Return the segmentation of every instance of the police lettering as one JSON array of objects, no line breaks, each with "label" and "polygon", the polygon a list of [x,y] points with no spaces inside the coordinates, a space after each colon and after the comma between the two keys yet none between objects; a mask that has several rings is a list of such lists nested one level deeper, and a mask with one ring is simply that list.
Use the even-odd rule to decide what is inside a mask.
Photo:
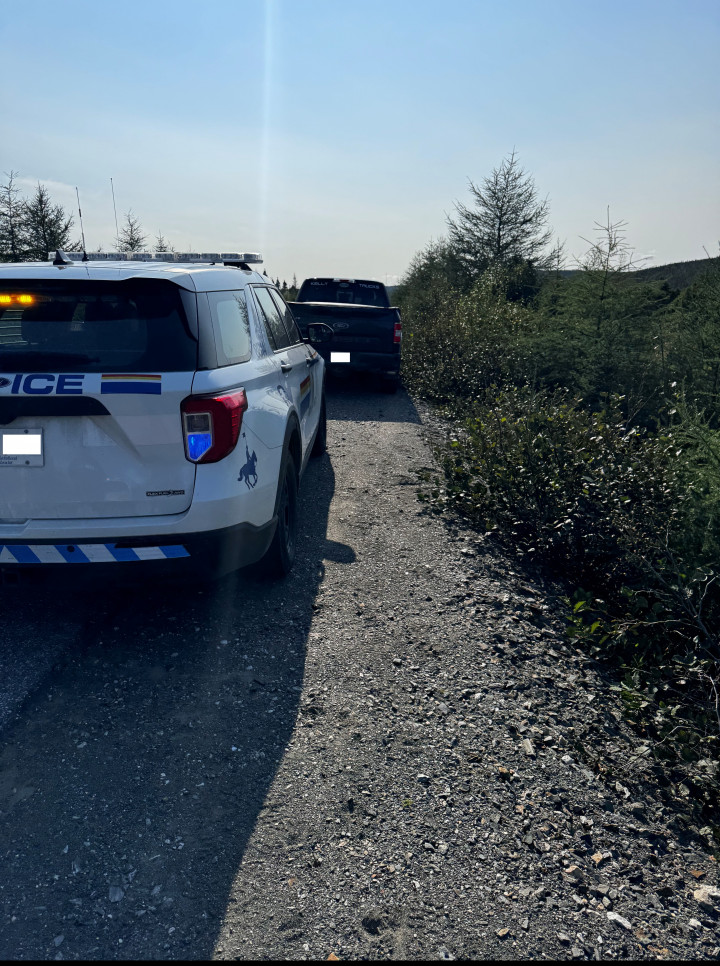
[{"label": "police lettering", "polygon": [[33,373],[28,375],[17,374],[12,381],[11,394],[44,395],[54,394],[63,395],[77,395],[83,393],[84,374],[64,374],[56,375],[48,373]]}]

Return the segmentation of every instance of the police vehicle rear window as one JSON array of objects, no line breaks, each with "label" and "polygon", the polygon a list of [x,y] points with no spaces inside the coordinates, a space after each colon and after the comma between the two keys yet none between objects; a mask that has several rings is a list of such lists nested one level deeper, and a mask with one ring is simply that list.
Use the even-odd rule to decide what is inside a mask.
[{"label": "police vehicle rear window", "polygon": [[298,297],[298,301],[343,303],[373,306],[387,308],[389,303],[384,286],[380,283],[369,281],[346,281],[335,279],[308,279],[303,282]]},{"label": "police vehicle rear window", "polygon": [[242,290],[211,292],[207,294],[219,341],[219,364],[230,365],[246,361],[251,357],[251,338],[246,296]]},{"label": "police vehicle rear window", "polygon": [[174,371],[193,371],[197,366],[197,343],[190,331],[178,287],[162,280],[135,279],[125,282],[8,281],[4,279],[0,285],[0,372],[33,372],[43,369],[53,372],[131,372],[147,370]]}]

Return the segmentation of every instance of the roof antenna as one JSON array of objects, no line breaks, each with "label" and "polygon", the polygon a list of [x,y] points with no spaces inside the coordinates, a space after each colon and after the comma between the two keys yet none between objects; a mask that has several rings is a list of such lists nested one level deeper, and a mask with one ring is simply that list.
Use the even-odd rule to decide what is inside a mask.
[{"label": "roof antenna", "polygon": [[116,229],[116,247],[119,247],[119,231],[117,217],[116,205],[114,189],[113,180],[111,176],[110,180],[111,182],[111,186],[113,201],[114,213]]},{"label": "roof antenna", "polygon": [[82,243],[83,251],[83,261],[88,261],[86,250],[86,246],[83,226],[82,219],[82,215],[80,206],[79,191],[76,185],[76,192],[78,204],[78,208],[81,230]]}]

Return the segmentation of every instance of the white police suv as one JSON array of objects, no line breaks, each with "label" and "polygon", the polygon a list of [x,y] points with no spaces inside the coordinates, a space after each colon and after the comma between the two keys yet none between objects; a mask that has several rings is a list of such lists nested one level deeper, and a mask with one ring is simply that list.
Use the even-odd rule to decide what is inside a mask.
[{"label": "white police suv", "polygon": [[261,256],[240,253],[100,255],[58,252],[52,262],[0,265],[0,574],[8,582],[24,570],[69,571],[68,565],[98,574],[199,573],[213,577],[256,562],[277,576],[288,572],[295,556],[298,484],[309,456],[325,451],[324,361],[311,345],[333,335],[328,326],[316,326],[304,341],[286,304],[268,280],[249,266]]}]

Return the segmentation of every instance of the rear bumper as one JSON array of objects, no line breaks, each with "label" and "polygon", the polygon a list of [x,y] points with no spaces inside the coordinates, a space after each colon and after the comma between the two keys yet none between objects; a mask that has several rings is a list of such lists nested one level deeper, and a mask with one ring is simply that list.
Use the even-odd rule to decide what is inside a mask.
[{"label": "rear bumper", "polygon": [[[359,372],[370,372],[382,374],[395,375],[399,374],[400,366],[400,352],[380,353],[347,350],[344,346],[334,347],[323,345],[315,347],[323,357],[330,372],[350,371]],[[349,362],[332,362],[332,355],[338,353],[349,355]]]},{"label": "rear bumper", "polygon": [[68,541],[49,540],[29,542],[15,541],[0,542],[0,583],[12,583],[18,578],[45,576],[54,581],[69,579],[74,584],[97,578],[104,582],[171,577],[195,576],[214,578],[257,562],[261,559],[272,541],[276,525],[276,518],[260,528],[246,523],[203,533],[178,534],[157,536],[128,537],[115,541],[81,538],[74,544]]}]

